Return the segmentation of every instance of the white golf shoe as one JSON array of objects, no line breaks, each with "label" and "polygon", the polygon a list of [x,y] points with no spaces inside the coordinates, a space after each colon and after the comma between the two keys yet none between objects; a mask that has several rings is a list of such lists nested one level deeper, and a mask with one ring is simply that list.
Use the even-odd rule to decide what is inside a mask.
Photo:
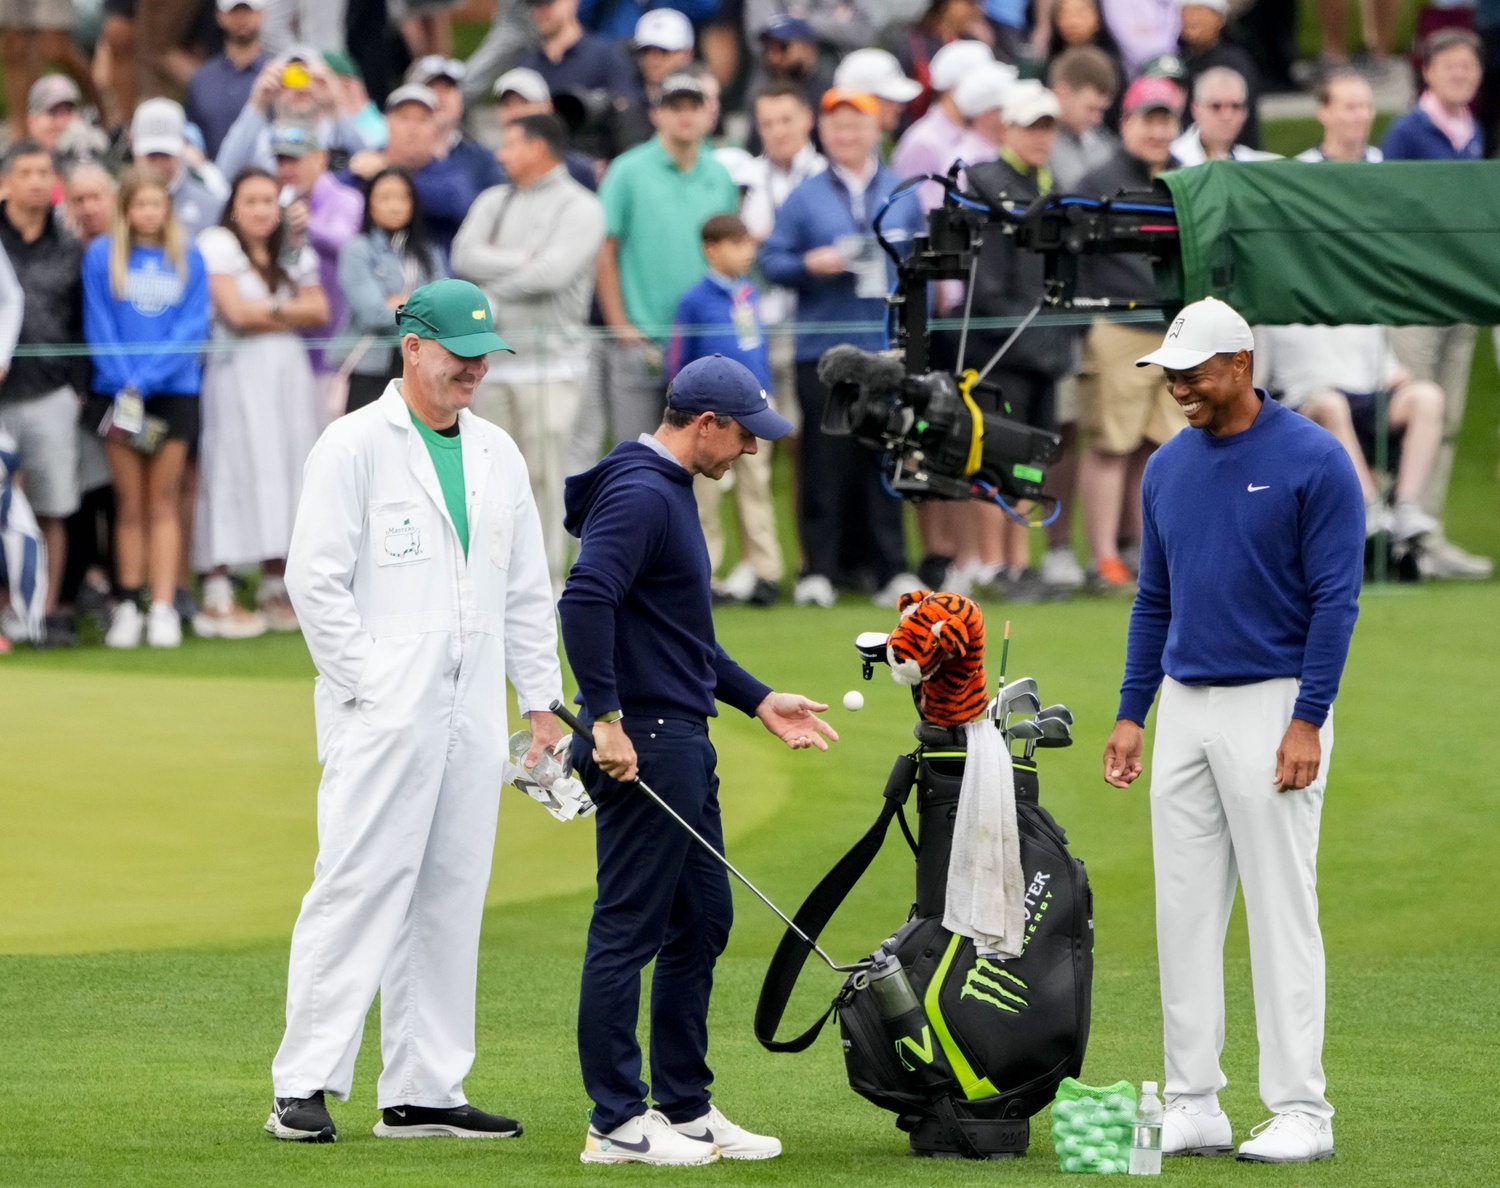
[{"label": "white golf shoe", "polygon": [[1213,1101],[1194,1098],[1180,1098],[1167,1103],[1163,1117],[1162,1136],[1162,1151],[1164,1156],[1210,1156],[1229,1155],[1234,1153],[1231,1125],[1225,1113]]},{"label": "white golf shoe", "polygon": [[1240,1145],[1237,1158],[1241,1161],[1272,1163],[1310,1162],[1334,1157],[1334,1148],[1331,1121],[1301,1112],[1289,1112],[1276,1115],[1252,1130],[1250,1139]]},{"label": "white golf shoe", "polygon": [[794,603],[798,606],[816,606],[827,609],[837,604],[837,595],[829,579],[822,575],[813,574],[802,577],[797,581],[794,592]]},{"label": "white golf shoe", "polygon": [[774,1137],[755,1134],[732,1122],[713,1104],[702,1116],[688,1122],[672,1124],[673,1129],[680,1134],[717,1146],[723,1159],[751,1161],[773,1159],[782,1153],[781,1141]]},{"label": "white golf shoe", "polygon": [[146,640],[151,647],[162,648],[175,648],[180,646],[182,641],[182,628],[179,614],[170,602],[152,602],[146,626]]},{"label": "white golf shoe", "polygon": [[720,1159],[720,1149],[713,1143],[679,1133],[659,1111],[649,1110],[606,1133],[601,1133],[591,1125],[588,1130],[585,1147],[580,1156],[581,1162],[602,1164],[637,1163],[665,1166],[693,1166],[711,1163]]},{"label": "white golf shoe", "polygon": [[138,647],[141,642],[145,626],[145,620],[138,606],[134,601],[128,599],[117,602],[111,613],[110,624],[105,636],[105,643],[107,647],[118,649],[129,649]]}]

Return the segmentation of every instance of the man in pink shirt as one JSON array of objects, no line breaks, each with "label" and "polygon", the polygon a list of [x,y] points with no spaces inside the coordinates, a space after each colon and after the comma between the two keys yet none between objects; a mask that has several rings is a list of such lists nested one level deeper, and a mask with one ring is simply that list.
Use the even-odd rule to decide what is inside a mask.
[{"label": "man in pink shirt", "polygon": [[[956,159],[979,161],[995,159],[996,150],[973,130],[955,102],[955,87],[971,71],[997,65],[988,46],[979,41],[957,41],[947,44],[932,57],[930,65],[931,82],[936,98],[925,114],[909,127],[898,143],[891,159],[891,167],[902,179],[927,173],[944,174]],[[942,188],[929,182],[920,189],[919,197],[924,210],[930,210],[941,203]]]}]

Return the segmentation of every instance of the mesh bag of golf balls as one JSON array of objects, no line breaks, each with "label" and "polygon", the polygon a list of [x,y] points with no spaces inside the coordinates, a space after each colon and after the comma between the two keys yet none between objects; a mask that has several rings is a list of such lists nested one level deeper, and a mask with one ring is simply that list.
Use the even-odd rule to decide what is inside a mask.
[{"label": "mesh bag of golf balls", "polygon": [[1071,1077],[1061,1082],[1051,1108],[1051,1134],[1061,1170],[1066,1173],[1099,1174],[1128,1174],[1132,1131],[1137,1105],[1137,1095],[1132,1083],[1123,1080],[1107,1087],[1089,1087]]}]

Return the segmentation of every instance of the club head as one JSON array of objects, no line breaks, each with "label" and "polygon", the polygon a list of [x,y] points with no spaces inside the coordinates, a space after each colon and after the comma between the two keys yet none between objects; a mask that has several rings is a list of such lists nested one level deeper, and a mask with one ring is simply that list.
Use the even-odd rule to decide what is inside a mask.
[{"label": "club head", "polygon": [[1043,728],[1036,720],[1027,718],[1013,723],[1008,727],[1007,733],[1012,741],[1033,741],[1041,739],[1044,735]]},{"label": "club head", "polygon": [[1034,678],[1026,677],[1021,677],[1004,685],[999,691],[998,695],[1003,702],[1022,693],[1028,693],[1035,697],[1038,693],[1036,682]]},{"label": "club head", "polygon": [[1000,713],[1021,714],[1035,716],[1041,708],[1038,697],[1033,693],[1022,690],[1012,693],[1011,688],[1004,689],[999,697]]},{"label": "club head", "polygon": [[1062,704],[1056,704],[1037,711],[1037,717],[1054,718],[1063,721],[1070,725],[1074,723],[1074,717],[1070,709]]},{"label": "club head", "polygon": [[1068,745],[1072,739],[1070,725],[1065,721],[1057,717],[1041,717],[1036,720],[1041,730],[1043,739],[1051,741],[1056,745]]},{"label": "club head", "polygon": [[1070,734],[1055,738],[1051,737],[1044,737],[1036,741],[1035,746],[1039,748],[1063,748],[1073,745],[1073,740]]}]

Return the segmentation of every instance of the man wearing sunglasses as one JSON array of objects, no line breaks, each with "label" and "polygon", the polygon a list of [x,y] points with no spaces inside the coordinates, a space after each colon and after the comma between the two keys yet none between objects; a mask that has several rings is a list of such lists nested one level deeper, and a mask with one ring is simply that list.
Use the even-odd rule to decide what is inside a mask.
[{"label": "man wearing sunglasses", "polygon": [[1279,155],[1251,148],[1240,140],[1249,112],[1249,92],[1244,76],[1227,67],[1214,67],[1201,74],[1194,82],[1190,112],[1194,124],[1171,144],[1171,154],[1184,166],[1201,164],[1208,160],[1260,161],[1279,159]]},{"label": "man wearing sunglasses", "polygon": [[309,457],[288,560],[286,582],[318,674],[314,694],[317,747],[324,770],[318,793],[319,856],[292,938],[284,1038],[272,1066],[275,1104],[264,1128],[280,1140],[335,1142],[325,1095],[347,1101],[366,1016],[378,990],[381,1000],[380,1120],[373,1131],[382,1138],[508,1138],[521,1134],[520,1122],[470,1106],[462,1088],[475,1056],[474,1008],[480,924],[492,858],[507,741],[506,680],[509,676],[534,737],[526,767],[562,735],[549,707],[562,693],[551,592],[540,523],[519,451],[508,435],[468,411],[491,353],[511,349],[497,336],[484,294],[468,281],[446,279],[418,288],[396,314],[403,370],[380,399],[330,425]]}]

